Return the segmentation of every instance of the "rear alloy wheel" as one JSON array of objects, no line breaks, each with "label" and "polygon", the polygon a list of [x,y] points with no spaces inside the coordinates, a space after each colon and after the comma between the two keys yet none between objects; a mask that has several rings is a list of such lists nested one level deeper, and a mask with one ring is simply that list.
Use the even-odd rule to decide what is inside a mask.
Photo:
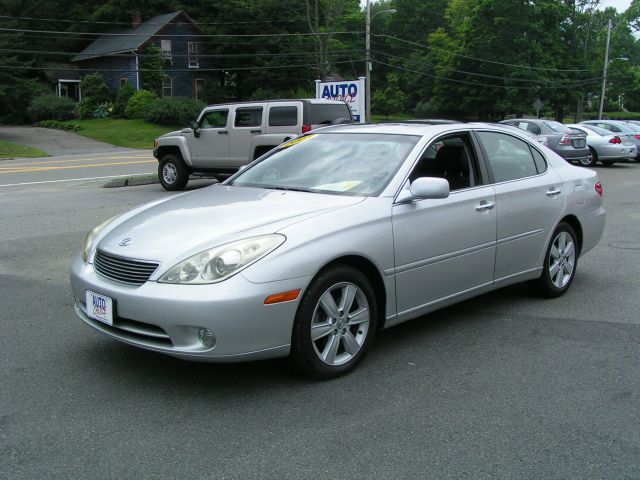
[{"label": "rear alloy wheel", "polygon": [[160,182],[165,189],[170,191],[181,190],[186,186],[189,178],[189,174],[187,169],[182,160],[175,154],[166,154],[160,160],[158,170],[158,175]]},{"label": "rear alloy wheel", "polygon": [[585,158],[581,158],[579,162],[581,166],[586,167],[592,167],[596,165],[598,161],[598,157],[596,151],[591,147],[589,147],[589,152],[587,157]]},{"label": "rear alloy wheel", "polygon": [[292,340],[291,356],[296,365],[309,375],[318,378],[325,379],[337,377],[351,370],[362,359],[373,340],[377,326],[377,302],[372,286],[364,274],[347,266],[336,266],[322,273],[311,283],[299,306],[294,325]]},{"label": "rear alloy wheel", "polygon": [[540,277],[529,284],[535,291],[543,296],[551,298],[561,296],[568,290],[572,283],[576,272],[578,256],[576,235],[572,227],[566,223],[560,223],[553,234],[552,239],[546,253],[542,272]]}]

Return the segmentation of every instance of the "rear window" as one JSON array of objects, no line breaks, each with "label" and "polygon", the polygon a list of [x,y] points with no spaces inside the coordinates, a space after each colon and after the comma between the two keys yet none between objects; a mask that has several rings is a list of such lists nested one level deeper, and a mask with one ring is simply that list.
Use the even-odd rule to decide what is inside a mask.
[{"label": "rear window", "polygon": [[305,123],[315,125],[330,125],[334,121],[341,118],[352,119],[349,107],[345,104],[308,104],[305,116]]},{"label": "rear window", "polygon": [[543,123],[554,131],[560,133],[573,133],[571,129],[563,124],[559,122],[553,121],[546,121]]},{"label": "rear window", "polygon": [[606,136],[611,135],[611,132],[607,130],[594,125],[588,125],[586,124],[581,126],[586,129],[596,133],[602,136]]}]

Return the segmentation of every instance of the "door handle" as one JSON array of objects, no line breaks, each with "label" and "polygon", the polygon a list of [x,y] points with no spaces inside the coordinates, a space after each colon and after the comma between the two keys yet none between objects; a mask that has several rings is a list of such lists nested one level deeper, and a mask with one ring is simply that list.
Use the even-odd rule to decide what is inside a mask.
[{"label": "door handle", "polygon": [[561,194],[561,190],[557,189],[556,189],[552,187],[546,193],[546,195],[550,197],[554,197]]},{"label": "door handle", "polygon": [[227,135],[228,133],[228,131],[223,130],[219,130],[218,133],[220,135],[224,135],[222,134]]},{"label": "door handle", "polygon": [[480,211],[489,210],[493,209],[495,207],[495,203],[491,202],[483,201],[475,207],[476,211]]},{"label": "door handle", "polygon": [[250,130],[251,133],[262,133],[260,129],[253,129],[255,130]]}]

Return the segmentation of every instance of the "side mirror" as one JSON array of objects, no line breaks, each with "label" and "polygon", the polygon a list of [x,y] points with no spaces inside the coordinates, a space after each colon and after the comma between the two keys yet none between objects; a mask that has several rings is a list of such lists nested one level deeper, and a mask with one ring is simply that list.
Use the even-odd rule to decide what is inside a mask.
[{"label": "side mirror", "polygon": [[191,127],[193,131],[195,137],[198,138],[200,135],[199,130],[198,132],[199,127],[199,123],[196,121],[192,121],[191,123]]},{"label": "side mirror", "polygon": [[396,200],[397,203],[404,203],[419,199],[437,199],[448,198],[450,191],[450,187],[449,183],[446,179],[433,177],[421,177],[416,179],[409,185],[405,186],[398,196]]}]

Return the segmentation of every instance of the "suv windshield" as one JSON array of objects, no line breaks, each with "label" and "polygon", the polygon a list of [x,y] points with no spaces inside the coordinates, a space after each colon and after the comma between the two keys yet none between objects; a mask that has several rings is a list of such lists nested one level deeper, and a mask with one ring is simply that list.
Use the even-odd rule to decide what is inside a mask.
[{"label": "suv windshield", "polygon": [[291,190],[297,190],[344,195],[375,196],[381,193],[420,138],[419,136],[381,134],[328,133],[307,135],[290,141],[281,145],[270,155],[258,163],[240,173],[231,183],[232,185]]}]

